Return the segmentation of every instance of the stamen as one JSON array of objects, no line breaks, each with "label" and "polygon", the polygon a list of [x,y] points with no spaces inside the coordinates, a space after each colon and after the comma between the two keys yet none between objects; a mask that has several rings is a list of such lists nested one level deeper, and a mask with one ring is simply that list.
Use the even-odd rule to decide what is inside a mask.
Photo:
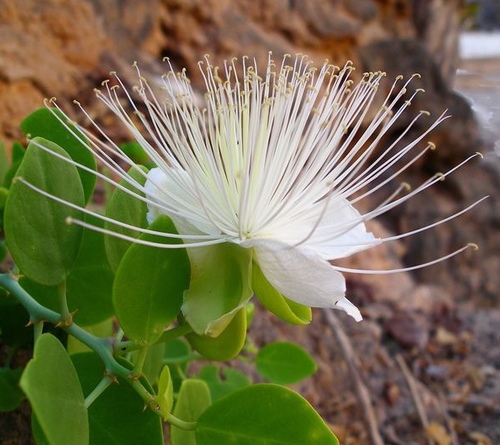
[{"label": "stamen", "polygon": [[343,267],[333,265],[332,267],[336,270],[340,272],[351,273],[366,274],[381,275],[389,274],[412,271],[428,267],[439,263],[458,255],[466,250],[471,249],[478,250],[478,246],[473,243],[469,243],[462,247],[451,253],[431,261],[417,265],[398,269],[380,270],[359,269]]},{"label": "stamen", "polygon": [[[67,224],[74,224],[93,231],[131,242],[131,243],[160,248],[167,249],[180,249],[194,247],[201,247],[225,243],[229,240],[223,239],[212,239],[214,240],[195,243],[191,243],[169,244],[144,240],[139,238],[135,238],[124,234],[114,232],[101,227],[96,226],[89,224],[84,221],[68,217],[67,216],[66,221]],[[168,234],[163,232],[149,231],[150,234],[162,237],[174,238],[173,234]]]},{"label": "stamen", "polygon": [[[163,232],[159,232],[127,224],[121,221],[110,218],[106,216],[77,205],[47,192],[37,187],[24,179],[23,177],[18,176],[13,179],[22,183],[32,190],[50,199],[66,206],[82,212],[89,215],[115,225],[141,233],[149,234],[171,238],[184,239],[190,239],[194,240],[198,239],[203,240],[214,240],[214,235],[182,235],[175,233]],[[100,228],[95,226],[89,225],[89,228],[96,231],[100,231]],[[229,237],[220,237],[223,243],[229,241]]]}]

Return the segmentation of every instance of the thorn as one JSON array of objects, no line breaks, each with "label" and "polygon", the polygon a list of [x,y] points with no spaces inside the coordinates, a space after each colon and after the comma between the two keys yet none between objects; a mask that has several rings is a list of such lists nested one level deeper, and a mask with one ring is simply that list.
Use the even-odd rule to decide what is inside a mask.
[{"label": "thorn", "polygon": [[108,370],[106,370],[105,369],[104,374],[107,378],[109,378],[112,383],[119,384],[119,382],[115,374],[114,374]]}]

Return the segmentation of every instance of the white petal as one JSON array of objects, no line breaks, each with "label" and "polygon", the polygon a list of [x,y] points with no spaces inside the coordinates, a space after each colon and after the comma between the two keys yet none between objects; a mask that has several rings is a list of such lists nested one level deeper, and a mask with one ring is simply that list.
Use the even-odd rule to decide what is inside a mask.
[{"label": "white petal", "polygon": [[293,218],[288,225],[283,225],[279,235],[279,239],[291,245],[296,245],[300,243],[302,247],[310,249],[314,251],[325,259],[331,260],[346,257],[357,252],[367,249],[379,244],[379,240],[371,233],[367,231],[364,223],[360,221],[362,215],[344,198],[332,197],[327,203],[321,202],[316,204],[305,212],[304,218]]},{"label": "white petal", "polygon": [[362,320],[363,318],[358,308],[346,298],[345,297],[337,301],[335,308],[335,309],[339,309],[344,311],[358,322]]},{"label": "white petal", "polygon": [[313,252],[303,249],[291,247],[275,240],[255,239],[246,241],[242,246],[254,248],[256,259],[263,273],[271,284],[286,297],[298,303],[312,307],[335,307],[338,301],[344,298],[345,292],[345,280],[342,274],[332,268],[328,262]]},{"label": "white petal", "polygon": [[151,203],[148,206],[149,211],[147,215],[148,223],[151,224],[154,219],[161,214],[167,214],[173,221],[180,234],[187,234],[191,235],[204,234],[217,235],[221,233],[208,221],[204,218],[203,211],[200,204],[193,195],[194,191],[194,186],[190,177],[184,170],[171,168],[166,169],[152,168],[148,173],[145,185],[145,193],[148,198],[162,206],[176,210],[168,212]]}]

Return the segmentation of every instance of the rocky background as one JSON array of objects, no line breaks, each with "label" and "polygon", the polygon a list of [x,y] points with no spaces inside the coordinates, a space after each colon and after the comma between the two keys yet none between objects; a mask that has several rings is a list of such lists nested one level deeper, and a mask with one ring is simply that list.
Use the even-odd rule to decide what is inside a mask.
[{"label": "rocky background", "polygon": [[[362,254],[348,261],[351,266],[371,269],[403,267],[432,260],[472,241],[480,246],[479,252],[468,252],[453,259],[418,272],[384,276],[349,276],[349,295],[362,308],[367,321],[359,324],[318,311],[312,326],[304,329],[286,327],[267,313],[258,317],[251,333],[257,343],[293,337],[314,352],[319,362],[319,372],[300,388],[332,426],[344,444],[481,444],[500,443],[499,407],[500,403],[500,293],[500,176],[498,160],[486,155],[484,160],[473,160],[429,193],[419,195],[383,219],[371,225],[378,235],[411,230],[432,223],[488,194],[491,198],[469,213],[445,225],[404,241]],[[491,151],[466,101],[453,91],[456,70],[459,65],[457,46],[464,1],[452,0],[116,0],[0,0],[0,138],[8,144],[22,136],[17,128],[21,119],[42,104],[43,98],[56,96],[62,106],[69,109],[72,99],[78,98],[103,125],[110,125],[110,116],[97,106],[91,91],[115,69],[125,81],[133,83],[132,61],[138,61],[144,74],[154,75],[162,72],[161,58],[168,57],[177,68],[186,67],[195,87],[202,87],[196,62],[208,53],[214,62],[240,55],[256,56],[265,61],[270,50],[278,59],[283,53],[305,53],[320,63],[326,58],[339,65],[351,59],[360,71],[386,70],[389,79],[401,74],[408,76],[418,71],[423,77],[413,84],[426,90],[411,107],[428,110],[435,116],[446,109],[454,117],[446,121],[431,136],[439,148],[408,173],[406,181],[417,185],[437,171],[445,172],[475,151]],[[0,444],[27,443],[15,429],[2,427],[0,419]],[[397,137],[410,116],[404,117],[389,137]],[[110,131],[116,138],[127,138],[118,129]]]}]

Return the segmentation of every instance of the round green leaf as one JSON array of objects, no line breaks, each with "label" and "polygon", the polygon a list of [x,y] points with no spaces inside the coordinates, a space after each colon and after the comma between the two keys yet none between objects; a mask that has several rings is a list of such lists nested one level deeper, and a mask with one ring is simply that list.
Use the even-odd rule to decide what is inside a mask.
[{"label": "round green leaf", "polygon": [[[185,249],[178,249],[160,248],[134,244],[128,249],[119,266],[117,271],[113,289],[113,301],[117,317],[127,336],[135,340],[151,343],[158,339],[165,327],[174,321],[180,311],[184,291],[189,285],[190,269],[189,260]],[[149,228],[157,231],[175,233],[175,227],[169,218],[163,215],[157,218]],[[172,244],[179,244],[181,240],[145,234],[140,239]]]},{"label": "round green leaf", "polygon": [[[66,221],[67,217],[81,219],[81,212],[41,195],[19,181],[15,181],[11,187],[5,208],[4,219],[7,244],[14,259],[23,274],[35,281],[45,285],[57,285],[65,280],[77,256],[81,241],[82,228],[76,225],[68,225]],[[84,206],[84,199],[82,185],[75,167],[37,147],[34,143],[44,146],[51,151],[64,157],[68,156],[65,151],[53,143],[36,137],[29,145],[17,175],[50,194],[71,202],[80,207]]]},{"label": "round green leaf", "polygon": [[252,289],[256,296],[268,310],[286,322],[296,325],[306,325],[310,323],[312,319],[312,313],[311,308],[300,304],[288,299],[275,289],[269,282],[262,272],[258,264],[254,262],[252,265]]},{"label": "round green leaf", "polygon": [[43,334],[35,344],[34,357],[28,364],[20,380],[20,385],[26,394],[32,406],[34,414],[46,438],[51,445],[89,445],[89,424],[82,389],[74,367],[66,351],[60,342],[50,334]]},{"label": "round green leaf", "polygon": [[[84,326],[94,325],[103,321],[115,314],[112,302],[112,291],[114,275],[109,265],[104,247],[104,234],[93,230],[84,229],[80,250],[67,280],[67,297],[70,310],[77,310],[74,318],[77,323]],[[100,219],[86,215],[85,221],[100,228],[103,224]]]},{"label": "round green leaf", "polygon": [[12,157],[12,161],[10,164],[6,164],[4,173],[3,173],[1,185],[6,188],[9,189],[12,183],[12,181],[21,163],[25,153],[25,148],[18,142],[14,142],[12,146],[12,152],[11,150]]},{"label": "round green leaf", "polygon": [[271,384],[260,384],[250,386],[233,393],[213,403],[199,418],[196,433],[197,445],[231,444],[246,445],[338,445],[338,441],[334,435],[318,414],[305,399],[287,388]]},{"label": "round green leaf", "polygon": [[241,308],[235,315],[223,332],[216,337],[212,337],[193,333],[187,334],[186,338],[194,349],[206,358],[210,360],[227,361],[237,356],[243,347],[246,339],[247,319],[246,308]]},{"label": "round green leaf", "polygon": [[[113,330],[114,320],[115,319],[111,318],[98,324],[91,326],[86,326],[85,329],[88,333],[96,336],[100,338],[110,338],[113,334]],[[90,347],[83,343],[75,337],[70,334],[67,338],[67,350],[70,355],[91,351]]]},{"label": "round green leaf", "polygon": [[[206,383],[200,380],[194,379],[188,379],[183,381],[178,395],[173,414],[178,418],[190,422],[197,421],[200,415],[207,409],[211,402],[209,389]],[[197,445],[194,431],[188,431],[172,426],[170,432],[171,445]]]},{"label": "round green leaf", "polygon": [[191,284],[184,296],[184,304],[182,309],[186,320],[197,334],[215,337],[224,331],[237,312],[246,305],[252,295],[250,284],[251,257],[249,250],[229,243],[225,243],[209,247],[193,249],[189,251],[192,270]]},{"label": "round green leaf", "polygon": [[[66,119],[57,109],[49,109],[44,107],[37,110],[28,116],[22,121],[20,126],[24,133],[32,138],[37,137],[41,137],[53,142],[63,148],[74,161],[93,170],[96,170],[96,162],[94,156],[87,146],[87,140],[83,134],[71,124],[64,124],[59,121],[56,115],[60,117],[65,123]],[[92,173],[78,168],[78,173],[81,179],[83,186],[85,202],[90,201],[96,181],[96,176]]]},{"label": "round green leaf", "polygon": [[120,145],[120,148],[125,155],[130,158],[133,163],[138,164],[144,165],[149,164],[150,160],[148,155],[144,149],[141,144],[136,141],[130,141],[132,142],[127,142]]},{"label": "round green leaf", "polygon": [[213,365],[208,365],[203,367],[198,377],[200,379],[207,383],[210,390],[212,401],[215,401],[233,392],[243,388],[249,386],[251,383],[248,377],[240,371],[231,368],[221,367]]},{"label": "round green leaf", "polygon": [[7,155],[4,144],[0,142],[0,185],[2,185],[3,184],[6,173],[9,168],[10,164],[9,158]]},{"label": "round green leaf", "polygon": [[[146,358],[143,363],[142,369],[142,373],[153,386],[157,383],[161,371],[164,365],[165,343],[159,343],[153,345],[148,348]],[[132,353],[130,360],[136,364],[139,359],[141,352],[142,351],[138,350]]]},{"label": "round green leaf", "polygon": [[[112,194],[106,206],[106,217],[123,222],[135,227],[144,228],[148,225],[146,216],[148,211],[147,205],[142,201],[117,187]],[[109,263],[115,273],[125,253],[131,245],[131,242],[112,236],[105,236],[105,248]],[[118,234],[123,234],[131,237],[138,238],[141,233],[124,228],[106,221],[105,226],[106,229]],[[138,169],[134,168],[130,169],[128,173],[133,180],[142,185],[145,183],[146,177],[144,173],[147,171],[143,166]],[[127,189],[139,193],[127,181],[123,180],[119,183]]]},{"label": "round green leaf", "polygon": [[24,394],[18,386],[20,377],[22,372],[22,368],[10,369],[0,368],[0,411],[10,411],[16,409],[21,403],[24,398]]},{"label": "round green leaf", "polygon": [[178,392],[186,374],[189,361],[192,360],[192,352],[190,346],[184,339],[176,338],[165,343],[165,351],[163,361],[164,364],[169,366],[174,388],[174,392]]},{"label": "round green leaf", "polygon": [[286,342],[275,342],[267,345],[260,350],[256,357],[255,362],[257,368],[261,375],[267,379],[273,382],[286,385],[296,383],[312,375],[317,369],[316,363],[306,350],[297,344]]},{"label": "round green leaf", "polygon": [[[159,416],[149,409],[144,410],[144,401],[123,378],[118,377],[118,384],[112,384],[92,403],[88,409],[91,445],[164,445],[161,420]],[[93,352],[82,353],[71,356],[80,379],[83,390],[86,395],[90,394],[104,376],[105,369],[99,357]],[[68,441],[66,445],[74,443]]]}]

